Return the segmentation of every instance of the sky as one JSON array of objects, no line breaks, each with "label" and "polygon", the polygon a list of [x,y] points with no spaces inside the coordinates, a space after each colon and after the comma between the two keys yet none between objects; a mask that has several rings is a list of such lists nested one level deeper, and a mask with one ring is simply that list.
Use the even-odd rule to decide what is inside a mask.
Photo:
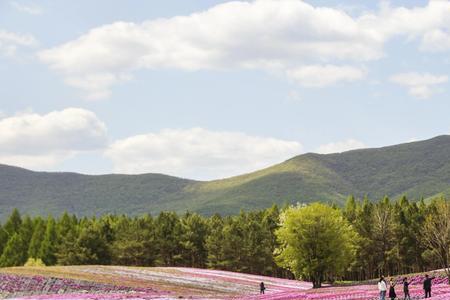
[{"label": "sky", "polygon": [[307,152],[330,153],[416,141],[450,133],[449,104],[450,81],[450,1],[328,1],[272,0],[241,1],[197,0],[131,0],[127,1],[107,0],[90,1],[46,0],[38,1],[0,0],[0,163],[42,171],[67,171],[91,174],[116,173],[160,173],[201,180],[223,178],[257,170]]}]

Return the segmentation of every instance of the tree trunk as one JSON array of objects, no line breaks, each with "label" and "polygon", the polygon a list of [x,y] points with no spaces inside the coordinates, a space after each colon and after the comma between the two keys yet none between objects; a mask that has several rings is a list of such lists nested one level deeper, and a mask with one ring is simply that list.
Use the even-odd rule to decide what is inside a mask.
[{"label": "tree trunk", "polygon": [[314,280],[312,280],[313,284],[313,288],[319,288],[321,287],[322,279],[323,275],[321,274],[316,274],[315,277],[311,278]]}]

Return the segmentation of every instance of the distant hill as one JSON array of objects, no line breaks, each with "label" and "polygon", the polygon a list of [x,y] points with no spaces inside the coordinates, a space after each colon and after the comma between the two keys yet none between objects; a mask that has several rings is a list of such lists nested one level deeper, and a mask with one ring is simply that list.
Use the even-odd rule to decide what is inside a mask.
[{"label": "distant hill", "polygon": [[129,214],[156,213],[162,210],[171,210],[182,212],[188,210],[208,214],[218,213],[227,214],[237,213],[241,209],[252,209],[268,207],[274,203],[281,204],[317,201],[331,202],[342,204],[349,193],[359,197],[366,195],[373,199],[381,198],[385,195],[396,198],[404,194],[413,199],[426,198],[441,193],[450,194],[450,136],[445,135],[428,140],[372,149],[355,150],[342,153],[324,155],[311,153],[300,155],[274,166],[251,173],[225,179],[202,182],[158,174],[126,175],[98,175],[94,176],[71,173],[36,172],[10,166],[0,165],[0,219],[4,219],[15,206],[24,213],[35,214],[59,214],[65,210],[80,215],[87,215],[109,213],[125,213]]}]

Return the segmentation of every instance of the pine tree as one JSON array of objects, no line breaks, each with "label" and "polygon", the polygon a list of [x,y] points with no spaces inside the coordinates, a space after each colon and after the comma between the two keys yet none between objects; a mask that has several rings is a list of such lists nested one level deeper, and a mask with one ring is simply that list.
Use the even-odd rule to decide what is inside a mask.
[{"label": "pine tree", "polygon": [[34,228],[28,250],[28,256],[35,259],[40,258],[40,250],[42,242],[44,239],[46,230],[46,226],[44,220],[41,220],[43,219],[39,217],[35,219],[34,223]]},{"label": "pine tree", "polygon": [[286,275],[286,272],[283,272],[284,269],[278,267],[274,259],[273,254],[274,252],[279,246],[275,233],[279,227],[280,219],[280,212],[277,206],[274,205],[270,208],[265,210],[262,222],[264,230],[268,231],[269,236],[267,238],[269,239],[268,246],[264,249],[265,253],[265,261],[263,264],[265,267],[263,274],[277,277],[278,276]]},{"label": "pine tree", "polygon": [[21,237],[27,250],[27,254],[26,254],[28,257],[28,248],[33,234],[34,228],[33,220],[28,216],[26,216],[23,220],[22,224],[19,230],[19,234]]},{"label": "pine tree", "polygon": [[206,223],[202,217],[197,214],[188,213],[181,219],[182,229],[183,233],[181,237],[181,243],[184,249],[183,254],[183,261],[184,265],[191,267],[204,267],[206,263],[207,253],[205,245],[205,241],[207,232],[207,227]]},{"label": "pine tree", "polygon": [[154,244],[150,226],[151,226],[151,216],[150,218],[129,220],[128,218],[122,218],[117,225],[117,229],[115,233],[116,238],[111,247],[113,263],[121,265],[144,266],[148,266],[153,264],[154,260],[155,245]]},{"label": "pine tree", "polygon": [[355,219],[356,219],[357,205],[356,201],[353,195],[350,195],[347,199],[346,204],[344,210],[344,215],[350,223],[354,223]]},{"label": "pine tree", "polygon": [[0,258],[0,267],[22,266],[26,261],[27,257],[26,256],[26,248],[24,242],[18,233],[14,233],[14,235],[10,238],[5,247],[2,255]]},{"label": "pine tree", "polygon": [[223,265],[223,228],[224,224],[223,220],[221,216],[215,213],[207,222],[208,226],[208,233],[206,239],[205,246],[207,250],[207,266],[214,269],[216,268],[220,269]]},{"label": "pine tree", "polygon": [[5,246],[8,241],[8,234],[4,229],[0,223],[0,257],[3,252],[3,250]]},{"label": "pine tree", "polygon": [[81,250],[78,244],[78,233],[75,227],[70,230],[71,231],[66,232],[64,236],[61,237],[55,255],[57,259],[57,263],[61,265],[79,265],[83,263],[83,259],[81,256]]},{"label": "pine tree", "polygon": [[222,245],[223,260],[221,263],[225,270],[232,271],[241,271],[243,264],[244,254],[242,244],[244,237],[243,229],[240,225],[236,217],[229,217],[225,219],[225,224],[223,228],[223,247]]},{"label": "pine tree", "polygon": [[5,224],[4,226],[4,230],[7,232],[9,237],[11,237],[16,233],[18,232],[21,226],[22,222],[22,220],[19,211],[15,208],[12,212]]},{"label": "pine tree", "polygon": [[57,223],[57,227],[56,227],[58,239],[65,236],[70,233],[69,232],[73,230],[77,223],[76,218],[75,219],[73,218],[65,211]]},{"label": "pine tree", "polygon": [[167,266],[175,266],[179,264],[182,259],[182,255],[183,249],[181,243],[182,228],[179,217],[175,213],[171,212],[161,212],[156,219],[155,224],[155,236],[158,249],[158,261],[160,265]]},{"label": "pine tree", "polygon": [[79,236],[77,240],[76,247],[79,251],[79,264],[98,264],[105,265],[110,264],[111,260],[111,256],[109,247],[105,238],[102,234],[98,224],[94,219],[91,224],[81,228]]},{"label": "pine tree", "polygon": [[392,269],[391,260],[393,255],[392,251],[395,244],[393,208],[388,197],[384,197],[382,201],[378,202],[374,208],[374,232],[373,239],[375,243],[375,250],[373,254],[376,257],[380,274],[393,274]]},{"label": "pine tree", "polygon": [[361,280],[378,276],[377,271],[377,267],[378,263],[373,254],[376,246],[373,238],[374,234],[374,205],[366,196],[363,200],[362,205],[357,207],[355,220],[352,225],[358,233],[359,238],[357,242],[356,260],[351,264],[351,269],[356,276],[351,279]]},{"label": "pine tree", "polygon": [[45,235],[40,247],[39,256],[46,265],[54,265],[56,262],[56,250],[57,238],[55,221],[53,217],[49,216],[47,222]]}]

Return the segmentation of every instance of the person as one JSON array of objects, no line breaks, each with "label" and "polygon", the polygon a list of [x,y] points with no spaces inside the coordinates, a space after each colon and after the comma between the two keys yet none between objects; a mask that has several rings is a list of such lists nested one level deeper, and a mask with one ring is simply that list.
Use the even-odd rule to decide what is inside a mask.
[{"label": "person", "polygon": [[423,283],[423,288],[425,292],[425,298],[431,298],[431,294],[432,280],[436,277],[429,277],[429,276],[427,273],[425,276],[425,279]]},{"label": "person", "polygon": [[386,283],[383,276],[381,276],[379,281],[378,284],[378,288],[380,295],[380,300],[385,300],[387,288]]},{"label": "person", "polygon": [[396,283],[394,279],[392,277],[390,280],[389,297],[391,300],[395,300],[396,296],[395,287]]},{"label": "person", "polygon": [[263,281],[262,283],[261,281],[260,286],[260,294],[264,294],[265,293],[265,289],[266,289]]},{"label": "person", "polygon": [[404,299],[407,300],[411,300],[411,299],[409,291],[409,286],[410,282],[408,282],[407,277],[404,277],[403,279],[403,283]]}]

